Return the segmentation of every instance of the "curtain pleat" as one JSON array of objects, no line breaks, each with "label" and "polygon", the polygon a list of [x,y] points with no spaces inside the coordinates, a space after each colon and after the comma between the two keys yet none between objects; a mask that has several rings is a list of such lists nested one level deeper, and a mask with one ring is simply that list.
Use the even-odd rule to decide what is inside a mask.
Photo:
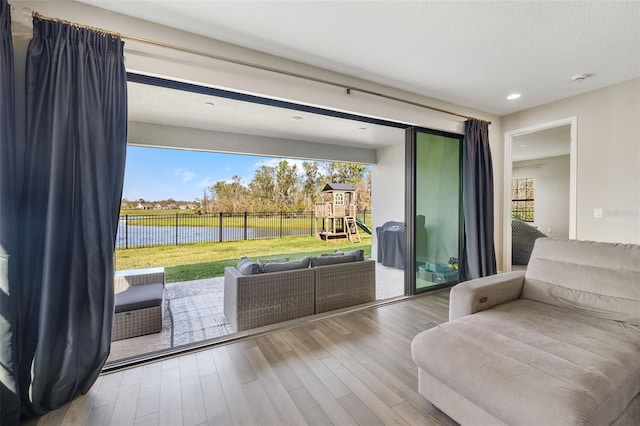
[{"label": "curtain pleat", "polygon": [[464,233],[463,246],[460,263],[460,282],[495,274],[497,272],[494,242],[494,206],[493,171],[488,132],[488,123],[480,120],[470,119],[465,124],[465,139],[463,145],[463,162],[462,166],[463,192]]},{"label": "curtain pleat", "polygon": [[27,52],[26,83],[26,128],[24,182],[20,203],[21,220],[19,250],[21,283],[19,377],[22,409],[25,416],[38,416],[63,405],[79,393],[86,393],[97,378],[109,353],[114,301],[113,282],[114,267],[113,259],[120,201],[124,175],[127,123],[126,78],[122,41],[118,38],[56,22],[33,19],[34,33]]},{"label": "curtain pleat", "polygon": [[6,0],[0,0],[0,424],[5,425],[18,424],[20,419],[20,404],[17,375],[17,316],[18,294],[15,287],[16,237],[16,212],[17,194],[15,122],[14,63],[13,44],[11,30],[11,9]]}]

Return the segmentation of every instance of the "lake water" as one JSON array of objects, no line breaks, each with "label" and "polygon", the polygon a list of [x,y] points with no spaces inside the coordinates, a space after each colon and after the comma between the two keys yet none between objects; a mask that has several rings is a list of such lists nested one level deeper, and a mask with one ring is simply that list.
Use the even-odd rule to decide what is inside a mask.
[{"label": "lake water", "polygon": [[[184,244],[200,242],[216,242],[220,240],[219,227],[197,226],[180,226],[176,227],[168,226],[136,226],[129,223],[128,227],[119,226],[117,234],[116,248],[147,247],[151,246]],[[280,230],[271,228],[248,228],[246,230],[246,239],[263,239],[280,237]],[[222,227],[222,241],[233,241],[245,239],[245,230],[241,227]],[[311,235],[311,229],[288,229],[284,228],[281,236],[306,236]]]}]

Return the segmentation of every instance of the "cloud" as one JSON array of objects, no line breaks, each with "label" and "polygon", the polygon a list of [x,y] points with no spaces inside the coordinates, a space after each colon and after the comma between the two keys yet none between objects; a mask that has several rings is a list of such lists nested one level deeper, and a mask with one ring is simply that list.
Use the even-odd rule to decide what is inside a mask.
[{"label": "cloud", "polygon": [[206,177],[199,182],[198,186],[202,189],[208,188],[211,186],[216,182],[212,181],[210,177]]},{"label": "cloud", "polygon": [[182,175],[182,179],[183,183],[189,182],[195,175],[195,173],[187,171],[184,171]]}]

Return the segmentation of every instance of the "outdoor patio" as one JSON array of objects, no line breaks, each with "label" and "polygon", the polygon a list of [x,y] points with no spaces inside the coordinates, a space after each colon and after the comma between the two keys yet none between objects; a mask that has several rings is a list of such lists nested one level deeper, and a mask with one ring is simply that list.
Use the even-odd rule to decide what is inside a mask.
[{"label": "outdoor patio", "polygon": [[[224,282],[224,277],[165,284],[165,299],[162,331],[158,333],[112,342],[111,351],[108,362],[168,349],[210,339],[219,338],[233,333],[223,312]],[[376,264],[376,299],[381,300],[403,295],[404,289],[404,274],[402,270]]]}]

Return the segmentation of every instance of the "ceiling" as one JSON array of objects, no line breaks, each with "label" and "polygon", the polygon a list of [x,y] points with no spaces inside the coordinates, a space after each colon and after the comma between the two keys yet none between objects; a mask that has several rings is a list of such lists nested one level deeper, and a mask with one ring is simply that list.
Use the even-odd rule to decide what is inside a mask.
[{"label": "ceiling", "polygon": [[[131,0],[127,1],[80,0],[88,4],[308,64],[439,99],[500,116],[639,77],[640,73],[640,1],[568,1],[491,2],[484,1],[193,1]],[[588,73],[591,77],[576,84],[571,77],[580,73]],[[522,97],[512,102],[505,97],[514,92],[522,93]]]},{"label": "ceiling", "polygon": [[570,155],[571,129],[570,124],[557,127],[551,128],[513,137],[512,142],[512,161],[514,162],[566,155]]},{"label": "ceiling", "polygon": [[192,128],[221,132],[252,135],[346,146],[373,149],[404,140],[404,129],[305,112],[208,95],[137,83],[129,82],[127,87],[128,95],[128,121]]}]

